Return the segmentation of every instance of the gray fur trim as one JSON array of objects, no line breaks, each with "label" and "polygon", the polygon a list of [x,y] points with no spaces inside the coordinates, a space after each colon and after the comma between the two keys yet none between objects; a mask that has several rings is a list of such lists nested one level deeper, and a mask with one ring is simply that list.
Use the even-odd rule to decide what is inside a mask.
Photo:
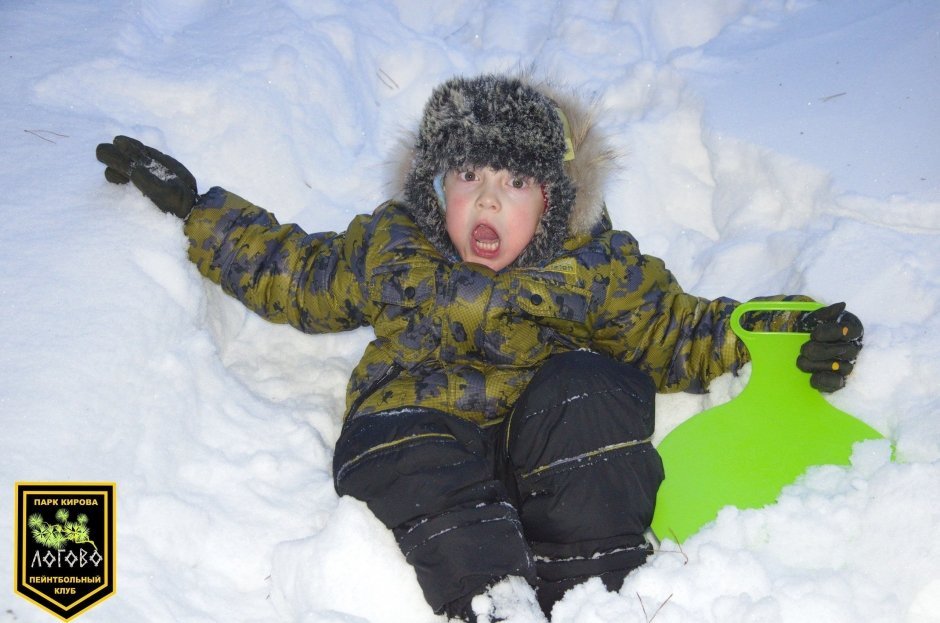
[{"label": "gray fur trim", "polygon": [[[613,155],[594,134],[593,113],[568,94],[544,84],[536,84],[526,77],[484,75],[473,78],[454,78],[436,87],[428,101],[409,157],[404,163],[409,167],[403,183],[403,195],[417,223],[431,243],[447,256],[456,259],[457,254],[446,232],[444,214],[433,185],[433,177],[454,169],[469,166],[487,166],[533,177],[545,186],[548,208],[533,239],[513,265],[518,267],[543,265],[558,255],[568,236],[587,233],[607,221],[601,186],[614,161]],[[575,160],[563,163],[566,149],[563,125],[557,111],[560,106],[568,119],[575,150]]]}]

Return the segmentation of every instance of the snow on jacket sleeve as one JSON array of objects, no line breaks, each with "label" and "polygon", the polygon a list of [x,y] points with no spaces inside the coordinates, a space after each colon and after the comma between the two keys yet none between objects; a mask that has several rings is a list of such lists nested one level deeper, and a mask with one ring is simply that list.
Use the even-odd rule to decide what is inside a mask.
[{"label": "snow on jacket sleeve", "polygon": [[[735,372],[750,359],[745,347],[730,328],[730,316],[739,303],[731,298],[706,299],[685,293],[660,258],[640,254],[635,240],[624,232],[613,232],[610,241],[611,263],[604,304],[596,317],[593,341],[598,348],[619,359],[637,365],[652,376],[659,390],[663,392],[681,391],[704,392],[711,380],[726,372]],[[787,312],[767,312],[749,324],[752,330],[786,330],[796,319]],[[801,296],[771,296],[760,300],[810,300]]]},{"label": "snow on jacket sleeve", "polygon": [[368,324],[368,297],[363,290],[364,278],[363,220],[369,217],[357,217],[344,234],[324,233],[308,234],[296,225],[279,224],[273,215],[232,193],[216,187],[204,194],[185,223],[185,232],[190,240],[189,256],[203,275],[215,282],[253,311],[272,322],[287,323],[307,333],[319,333],[351,329]]}]

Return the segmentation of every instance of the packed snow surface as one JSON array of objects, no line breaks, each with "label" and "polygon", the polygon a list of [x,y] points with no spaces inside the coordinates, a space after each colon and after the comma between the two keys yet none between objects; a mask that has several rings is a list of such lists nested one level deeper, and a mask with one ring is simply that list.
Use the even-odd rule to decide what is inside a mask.
[{"label": "packed snow surface", "polygon": [[[125,133],[175,156],[194,173],[202,191],[219,184],[312,231],[337,230],[389,197],[390,162],[404,130],[413,128],[432,86],[453,75],[532,68],[603,104],[602,127],[623,156],[623,171],[605,190],[614,225],[637,235],[644,251],[663,257],[687,291],[710,297],[800,292],[828,302],[844,300],[866,325],[866,345],[848,387],[830,400],[883,433],[889,441],[857,444],[851,465],[812,468],[767,509],[728,510],[680,547],[669,541],[614,594],[594,580],[572,590],[553,612],[555,623],[686,622],[940,622],[940,288],[940,5],[932,0],[729,0],[354,2],[155,0],[79,2],[18,0],[0,3],[0,295],[0,474],[5,488],[0,534],[11,540],[15,481],[116,481],[118,496],[118,594],[83,615],[81,621],[384,623],[437,623],[389,532],[357,500],[337,498],[331,480],[331,452],[340,428],[346,381],[371,332],[311,336],[264,322],[203,280],[189,262],[179,220],[161,213],[133,188],[107,184],[94,145]],[[725,376],[705,396],[665,395],[658,400],[658,438],[689,416],[734,396],[746,379]],[[0,597],[0,622],[42,622],[52,617],[7,589]],[[0,549],[3,585],[12,587],[12,547]]]}]

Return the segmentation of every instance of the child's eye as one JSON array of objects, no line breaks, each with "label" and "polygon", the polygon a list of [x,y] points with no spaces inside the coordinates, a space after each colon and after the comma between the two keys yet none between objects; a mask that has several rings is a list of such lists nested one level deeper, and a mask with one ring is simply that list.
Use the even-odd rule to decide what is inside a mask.
[{"label": "child's eye", "polygon": [[469,182],[476,181],[477,177],[474,171],[462,171],[457,174],[460,180]]},{"label": "child's eye", "polygon": [[519,177],[513,177],[510,181],[511,186],[516,189],[521,189],[525,188],[529,185],[529,181],[527,178]]}]

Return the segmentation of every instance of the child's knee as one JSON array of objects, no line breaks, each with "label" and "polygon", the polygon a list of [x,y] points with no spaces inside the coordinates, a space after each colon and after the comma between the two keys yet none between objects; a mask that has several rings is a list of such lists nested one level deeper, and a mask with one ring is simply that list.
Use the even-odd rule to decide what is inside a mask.
[{"label": "child's knee", "polygon": [[551,358],[537,373],[519,399],[507,425],[507,444],[511,462],[518,468],[534,469],[539,465],[566,457],[578,455],[612,445],[647,440],[652,436],[655,417],[655,387],[649,376],[634,367],[588,351],[575,351]]},{"label": "child's knee", "polygon": [[[485,456],[480,433],[473,424],[439,412],[425,409],[405,409],[395,411],[359,416],[347,422],[336,445],[333,465],[335,486],[338,494],[351,496],[366,502],[377,517],[390,527],[396,527],[417,517],[438,512],[444,507],[458,503],[462,492],[475,489],[474,485],[492,481],[492,470]],[[486,486],[474,493],[477,497],[487,495]]]}]

